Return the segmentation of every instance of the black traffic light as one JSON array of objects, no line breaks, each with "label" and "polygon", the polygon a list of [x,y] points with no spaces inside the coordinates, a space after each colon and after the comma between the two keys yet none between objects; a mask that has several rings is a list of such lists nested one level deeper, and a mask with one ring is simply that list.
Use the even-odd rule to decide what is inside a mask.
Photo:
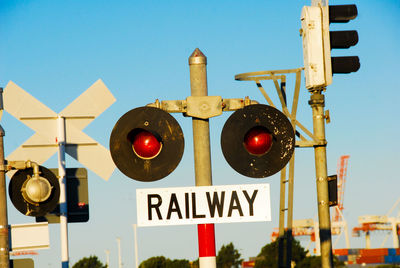
[{"label": "black traffic light", "polygon": [[361,67],[358,56],[331,57],[331,49],[348,49],[358,43],[358,34],[356,30],[334,31],[329,31],[330,23],[345,23],[357,18],[357,9],[356,5],[337,5],[335,6],[303,6],[301,17],[302,26],[301,33],[303,41],[303,51],[304,69],[306,84],[306,88],[324,88],[332,83],[332,75],[335,73],[347,73],[356,72]]},{"label": "black traffic light", "polygon": [[39,176],[37,179],[33,174],[33,168],[18,170],[11,178],[9,186],[9,196],[14,206],[23,214],[29,216],[42,216],[55,209],[59,201],[60,191],[59,183],[57,177],[48,169],[42,166],[39,166]]},{"label": "black traffic light", "polygon": [[[358,42],[358,35],[357,31],[353,30],[347,30],[343,31],[329,31],[330,39],[330,49],[346,49],[356,45]],[[358,14],[357,8],[355,4],[351,5],[335,5],[329,6],[329,23],[346,23],[356,18]],[[360,62],[358,56],[347,56],[345,57],[331,57],[332,74],[337,73],[349,73],[358,71],[360,67]]]},{"label": "black traffic light", "polygon": [[[88,185],[88,180],[87,169],[83,168],[67,168],[66,171],[67,205],[67,215],[68,223],[88,222],[89,218],[89,208]],[[45,215],[44,216],[36,217],[36,222],[60,223],[60,208],[58,204],[56,208]],[[58,176],[58,169],[49,169],[57,176]]]},{"label": "black traffic light", "polygon": [[288,118],[281,112],[275,108],[262,104],[256,104],[247,106],[234,112],[228,119],[223,128],[221,136],[221,145],[224,157],[232,168],[242,175],[255,178],[261,178],[273,175],[282,169],[292,157],[295,146],[295,132]]},{"label": "black traffic light", "polygon": [[329,202],[329,206],[334,206],[338,205],[338,190],[337,175],[330,175],[332,176],[328,176],[327,181],[328,179],[328,188]]},{"label": "black traffic light", "polygon": [[140,107],[129,111],[122,116],[117,122],[112,131],[110,138],[110,150],[112,158],[119,170],[127,176],[136,180],[146,182],[155,181],[163,178],[170,174],[177,166],[182,158],[184,147],[184,136],[179,124],[169,113],[161,109],[152,107]]}]

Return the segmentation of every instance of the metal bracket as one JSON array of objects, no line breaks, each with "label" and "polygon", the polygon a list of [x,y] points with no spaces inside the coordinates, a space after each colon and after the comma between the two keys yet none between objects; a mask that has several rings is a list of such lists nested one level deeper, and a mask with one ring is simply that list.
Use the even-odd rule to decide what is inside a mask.
[{"label": "metal bracket", "polygon": [[[326,146],[326,141],[321,141],[309,130],[296,119],[300,91],[301,71],[305,68],[297,68],[295,69],[264,71],[244,73],[235,75],[235,80],[242,81],[253,81],[256,83],[257,87],[265,98],[267,102],[270,106],[275,107],[274,103],[262,86],[261,81],[266,80],[272,80],[280,101],[282,107],[282,111],[291,121],[294,128],[296,128],[296,135],[299,139],[296,142],[296,147],[305,147]],[[286,98],[286,74],[290,74],[292,73],[296,74],[296,82],[293,95],[292,106],[292,110],[289,111]],[[323,100],[315,99],[316,103],[314,104],[320,105],[320,101],[324,105]],[[329,114],[325,114],[325,119],[329,122]],[[300,133],[301,130],[303,134]]]},{"label": "metal bracket", "polygon": [[327,145],[327,141],[325,140],[297,140],[296,143],[296,147],[312,147],[321,146],[325,146]]},{"label": "metal bracket", "polygon": [[331,122],[330,118],[330,114],[328,109],[327,111],[326,109],[324,117],[326,120],[326,124],[329,124]]},{"label": "metal bracket", "polygon": [[153,103],[147,104],[146,106],[158,108],[166,111],[170,113],[182,113],[186,116],[194,117],[197,118],[206,119],[217,116],[222,114],[223,111],[234,111],[242,108],[249,105],[258,104],[258,102],[254,100],[250,100],[248,96],[242,99],[238,98],[232,99],[224,99],[220,96],[190,96],[183,100],[171,100],[161,101],[161,103],[158,99]]},{"label": "metal bracket", "polygon": [[217,116],[222,114],[222,97],[218,96],[190,96],[186,98],[186,116],[194,117],[197,118],[206,119]]},{"label": "metal bracket", "polygon": [[25,161],[9,161],[5,160],[3,165],[0,165],[0,171],[2,171],[6,172],[14,169],[21,170],[29,168],[33,168],[33,173],[35,178],[38,178],[40,173],[39,169],[39,165],[35,162],[29,160]]},{"label": "metal bracket", "polygon": [[25,161],[9,161],[5,160],[4,163],[4,165],[0,165],[0,171],[5,171],[5,172],[9,171],[13,169],[26,169],[27,167]]}]

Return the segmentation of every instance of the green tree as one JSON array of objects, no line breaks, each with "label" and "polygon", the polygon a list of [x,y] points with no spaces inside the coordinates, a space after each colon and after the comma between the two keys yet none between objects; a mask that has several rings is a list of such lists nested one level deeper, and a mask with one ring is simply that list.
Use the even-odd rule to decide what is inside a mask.
[{"label": "green tree", "polygon": [[321,257],[319,256],[309,256],[301,261],[301,262],[296,265],[296,268],[315,268],[322,267]]},{"label": "green tree", "polygon": [[139,268],[165,268],[166,266],[166,261],[167,261],[165,257],[163,256],[155,256],[157,257],[152,257],[142,262],[139,266]]},{"label": "green tree", "polygon": [[227,245],[223,245],[219,251],[216,258],[217,266],[219,268],[229,268],[233,267],[237,268],[240,267],[241,263],[244,260],[239,258],[241,255],[237,249],[235,249],[233,243],[231,243]]},{"label": "green tree", "polygon": [[[305,258],[300,262],[296,265],[296,268],[318,268],[322,266],[321,257],[322,256],[309,256]],[[344,262],[340,261],[339,260],[335,255],[333,258],[333,263],[334,267],[338,268],[341,267],[345,267],[345,266]]]},{"label": "green tree", "polygon": [[195,260],[191,263],[191,268],[199,268],[199,259],[197,259]]},{"label": "green tree", "polygon": [[139,266],[139,268],[191,268],[190,263],[188,260],[182,259],[176,259],[172,260],[168,259],[163,256],[158,256],[156,257],[152,257],[142,262]]},{"label": "green tree", "polygon": [[72,268],[107,268],[107,265],[103,265],[103,264],[98,258],[98,257],[93,255],[93,256],[83,258],[73,265]]},{"label": "green tree", "polygon": [[[293,239],[292,244],[292,261],[296,263],[296,268],[317,268],[321,267],[321,256],[307,256],[307,251],[303,248],[298,240]],[[273,268],[278,267],[278,240],[264,246],[258,256],[255,264],[255,268],[260,268],[271,267]],[[345,267],[344,262],[339,261],[339,260],[335,255],[333,261],[334,267]]]},{"label": "green tree", "polygon": [[[266,245],[262,248],[260,253],[258,254],[257,259],[255,264],[255,268],[276,267],[278,267],[278,240]],[[301,246],[299,241],[293,238],[292,243],[292,261],[293,261],[297,264],[301,262],[302,260],[306,258],[307,251],[302,247]]]},{"label": "green tree", "polygon": [[166,264],[166,268],[190,268],[190,262],[188,260],[184,259],[178,259],[170,260],[168,259]]}]

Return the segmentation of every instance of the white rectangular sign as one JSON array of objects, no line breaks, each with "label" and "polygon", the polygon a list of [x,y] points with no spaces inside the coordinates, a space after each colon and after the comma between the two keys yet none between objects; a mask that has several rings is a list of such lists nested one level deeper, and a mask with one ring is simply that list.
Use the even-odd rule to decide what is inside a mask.
[{"label": "white rectangular sign", "polygon": [[137,216],[138,226],[182,225],[187,224],[222,223],[244,222],[271,221],[270,192],[270,188],[269,184],[248,184],[244,185],[203,186],[195,187],[164,188],[152,189],[136,189],[137,201]]},{"label": "white rectangular sign", "polygon": [[49,248],[50,243],[49,242],[49,230],[47,221],[42,223],[38,223],[20,224],[11,225],[11,249],[13,252],[21,250],[46,249]]}]

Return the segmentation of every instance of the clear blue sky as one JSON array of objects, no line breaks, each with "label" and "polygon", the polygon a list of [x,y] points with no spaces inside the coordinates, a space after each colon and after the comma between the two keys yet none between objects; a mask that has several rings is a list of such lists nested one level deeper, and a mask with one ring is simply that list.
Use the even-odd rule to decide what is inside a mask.
[{"label": "clear blue sky", "polygon": [[[297,68],[303,66],[301,38],[299,34],[301,8],[311,1],[98,1],[52,1],[48,0],[26,1],[13,1],[3,0],[0,4],[0,86],[5,86],[11,80],[58,113],[98,79],[102,79],[117,100],[112,106],[89,125],[84,131],[108,148],[109,135],[118,118],[131,109],[148,104],[156,99],[165,100],[185,99],[190,93],[188,58],[197,46],[208,57],[208,79],[209,95],[219,95],[225,98],[237,98],[247,96],[265,103],[254,83],[234,81],[234,74],[255,71]],[[335,51],[335,55],[359,55],[361,63],[360,71],[350,75],[334,75],[333,84],[326,90],[326,109],[330,109],[331,123],[326,126],[328,167],[329,174],[335,174],[338,157],[344,154],[351,155],[345,192],[344,213],[351,229],[357,225],[357,217],[366,214],[384,215],[399,196],[399,175],[396,167],[400,162],[399,115],[400,84],[398,79],[400,67],[400,2],[395,0],[375,1],[333,1],[329,4],[357,3],[359,15],[355,21],[335,29],[356,29],[359,34],[359,45],[346,51]],[[145,183],[132,180],[116,170],[107,183],[89,171],[90,220],[87,224],[69,224],[70,266],[81,258],[93,254],[105,262],[105,249],[110,250],[110,266],[117,267],[117,238],[121,236],[123,267],[134,267],[134,249],[132,224],[136,222],[135,188],[193,186],[194,180],[191,119],[175,114],[185,134],[185,152],[180,165],[171,175],[157,182]],[[229,114],[210,120],[212,151],[213,181],[214,185],[257,183],[271,183],[272,223],[216,224],[216,247],[233,242],[244,258],[256,256],[264,245],[270,242],[270,233],[278,224],[279,190],[279,175],[259,180],[247,178],[233,171],[223,158],[219,142],[222,127]],[[139,261],[158,255],[193,260],[198,257],[196,226],[138,228]],[[313,149],[296,149],[294,219],[313,218],[317,216],[317,208]],[[6,155],[12,152],[33,134],[31,130],[5,112],[1,123],[6,132],[5,143]],[[50,228],[51,250],[41,250],[35,258],[35,267],[60,267],[59,226],[53,224]],[[309,95],[302,81],[298,118],[308,129],[312,129],[312,115],[308,103]],[[35,219],[20,214],[9,201],[9,224],[31,222]],[[364,238],[351,238],[351,247],[364,247]],[[385,236],[373,233],[373,246],[378,247]],[[276,101],[272,82],[265,82],[264,86]],[[79,163],[68,157],[66,167],[80,167]],[[44,164],[50,168],[56,167],[56,156]],[[287,88],[291,93],[295,84],[289,78]],[[309,240],[302,239],[305,246]]]}]

